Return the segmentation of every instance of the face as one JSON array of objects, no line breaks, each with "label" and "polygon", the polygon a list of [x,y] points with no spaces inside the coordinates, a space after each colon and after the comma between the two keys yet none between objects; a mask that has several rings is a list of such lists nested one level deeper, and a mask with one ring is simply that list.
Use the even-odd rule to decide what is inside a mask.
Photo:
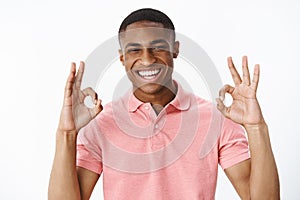
[{"label": "face", "polygon": [[120,35],[121,50],[120,51],[120,59],[126,70],[128,78],[130,79],[133,85],[134,89],[147,94],[154,94],[165,88],[171,87],[172,83],[173,62],[173,58],[176,58],[178,54],[179,43],[174,41],[174,37],[169,29],[164,29],[162,24],[148,21],[139,21],[141,22],[136,22],[127,26],[126,31]]}]

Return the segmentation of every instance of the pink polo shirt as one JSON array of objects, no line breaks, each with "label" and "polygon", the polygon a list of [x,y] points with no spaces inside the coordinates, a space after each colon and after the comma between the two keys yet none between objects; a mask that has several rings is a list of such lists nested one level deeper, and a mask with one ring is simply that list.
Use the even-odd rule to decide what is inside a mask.
[{"label": "pink polo shirt", "polygon": [[104,200],[187,200],[214,199],[216,187],[218,164],[224,169],[234,165],[249,158],[248,144],[242,127],[223,117],[213,104],[183,90],[179,84],[176,96],[157,116],[149,103],[144,103],[135,98],[131,91],[121,98],[106,105],[101,113],[79,132],[77,143],[77,165],[99,174],[103,173]]}]

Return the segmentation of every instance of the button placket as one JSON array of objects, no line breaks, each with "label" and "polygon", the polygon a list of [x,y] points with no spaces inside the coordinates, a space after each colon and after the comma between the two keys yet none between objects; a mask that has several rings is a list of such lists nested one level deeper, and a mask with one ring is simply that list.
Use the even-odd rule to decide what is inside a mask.
[{"label": "button placket", "polygon": [[155,119],[154,118],[153,123],[152,134],[150,139],[151,145],[151,149],[152,149],[154,150],[156,145],[155,138],[157,134],[159,134],[160,129],[159,131],[158,127],[159,128],[158,122],[159,124],[159,120]]},{"label": "button placket", "polygon": [[162,147],[164,145],[164,141],[160,141],[164,139],[158,136],[163,129],[164,125],[166,121],[166,114],[163,110],[162,112],[164,113],[160,113],[158,117],[154,120],[153,121],[153,130],[151,138],[151,148],[154,149]]}]

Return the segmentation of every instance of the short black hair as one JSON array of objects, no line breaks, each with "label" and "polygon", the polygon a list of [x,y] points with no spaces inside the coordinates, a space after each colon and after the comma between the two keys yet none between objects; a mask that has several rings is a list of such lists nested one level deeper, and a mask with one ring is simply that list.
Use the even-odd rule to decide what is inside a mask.
[{"label": "short black hair", "polygon": [[167,29],[171,29],[171,30],[175,31],[175,28],[173,23],[169,17],[164,13],[158,10],[157,10],[150,8],[144,8],[135,11],[131,13],[125,18],[121,24],[119,29],[119,33],[120,33],[126,30],[127,26],[133,23],[140,21],[148,21],[155,22],[163,24],[163,27]]}]

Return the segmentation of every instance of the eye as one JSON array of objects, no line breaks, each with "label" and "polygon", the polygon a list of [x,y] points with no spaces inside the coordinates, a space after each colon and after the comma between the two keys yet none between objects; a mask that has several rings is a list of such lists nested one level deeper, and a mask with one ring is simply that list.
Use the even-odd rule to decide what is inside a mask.
[{"label": "eye", "polygon": [[129,48],[129,50],[128,48],[126,52],[129,53],[136,53],[140,51],[142,49],[138,48]]},{"label": "eye", "polygon": [[152,50],[156,52],[167,51],[168,51],[168,46],[164,45],[159,45],[161,46],[156,46],[152,47]]}]

